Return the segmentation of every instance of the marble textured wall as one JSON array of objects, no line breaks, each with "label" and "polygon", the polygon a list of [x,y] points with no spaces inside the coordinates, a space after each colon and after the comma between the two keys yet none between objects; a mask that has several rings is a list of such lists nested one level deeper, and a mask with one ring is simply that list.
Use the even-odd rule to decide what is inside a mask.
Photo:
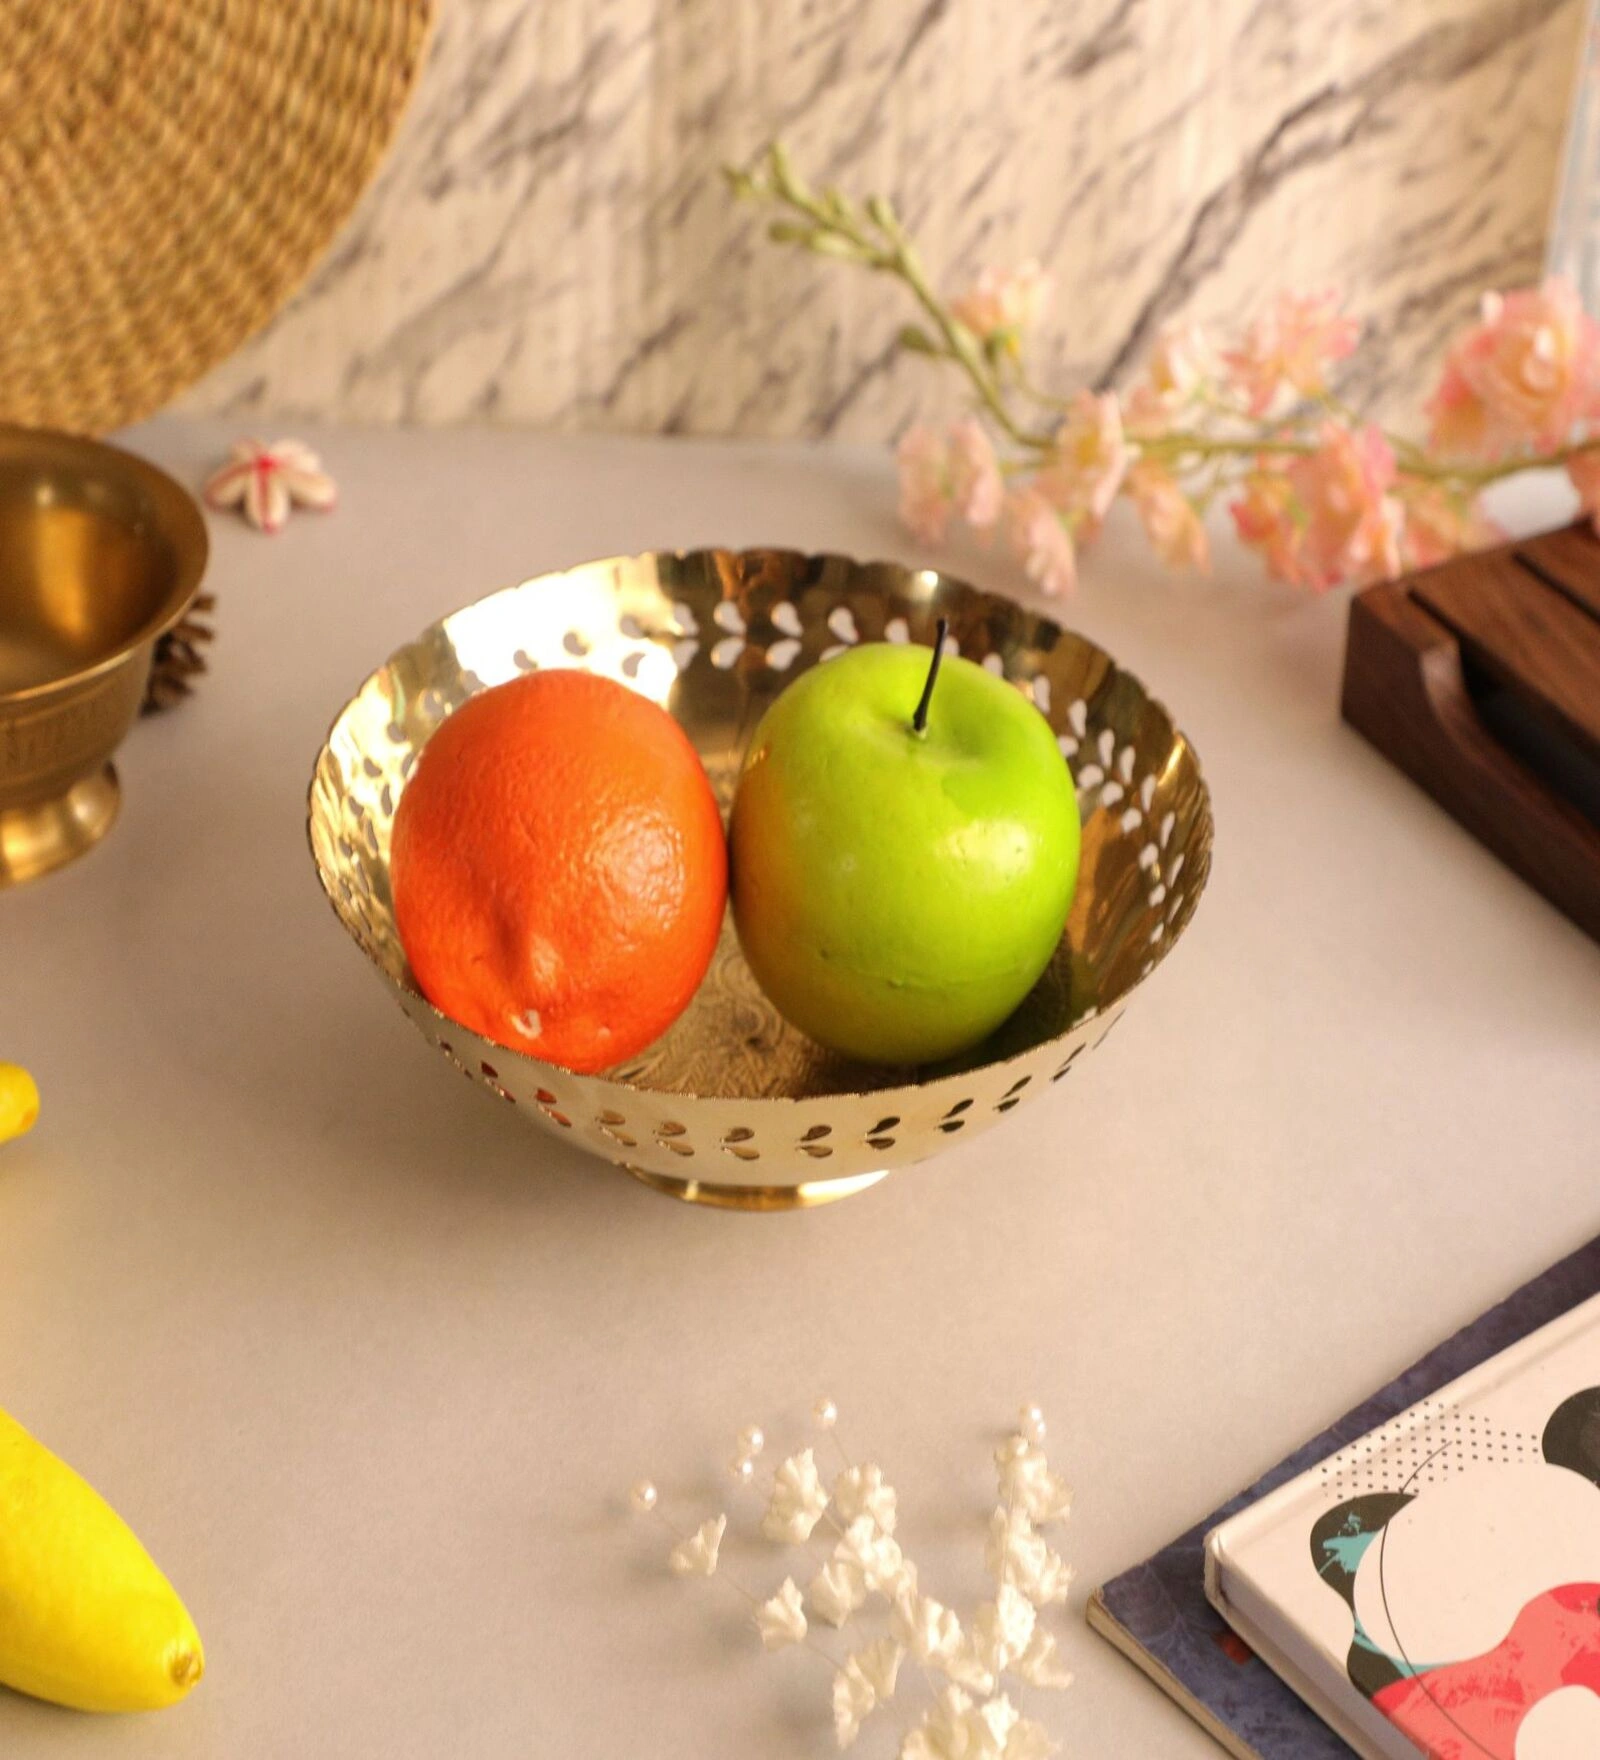
[{"label": "marble textured wall", "polygon": [[817,176],[893,192],[952,287],[982,262],[1040,254],[1059,277],[1048,363],[1062,373],[1113,381],[1167,317],[1247,314],[1275,287],[1338,284],[1371,322],[1349,389],[1394,409],[1415,393],[1445,330],[1471,308],[1477,289],[1538,274],[1580,20],[1577,0],[446,0],[429,68],[391,159],[345,235],[291,309],[187,399],[190,408],[444,422],[477,419],[643,430],[882,437],[932,397],[926,364],[892,359],[899,290],[768,246],[750,214],[731,205],[716,169],[780,132]]}]

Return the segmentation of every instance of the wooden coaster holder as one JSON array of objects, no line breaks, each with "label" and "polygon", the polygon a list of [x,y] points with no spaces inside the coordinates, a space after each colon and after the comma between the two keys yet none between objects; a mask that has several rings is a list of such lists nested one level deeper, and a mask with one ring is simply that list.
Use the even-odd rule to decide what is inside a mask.
[{"label": "wooden coaster holder", "polygon": [[1600,541],[1587,522],[1370,587],[1352,601],[1342,698],[1345,719],[1497,855],[1596,940],[1600,940]]}]

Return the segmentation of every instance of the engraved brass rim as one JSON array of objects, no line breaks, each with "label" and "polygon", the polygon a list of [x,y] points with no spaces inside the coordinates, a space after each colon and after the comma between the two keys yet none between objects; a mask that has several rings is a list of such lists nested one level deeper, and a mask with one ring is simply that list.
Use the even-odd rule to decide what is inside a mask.
[{"label": "engraved brass rim", "polygon": [[116,820],[120,790],[110,760],[139,711],[156,640],[181,619],[197,593],[209,554],[205,523],[192,498],[163,471],[119,448],[71,435],[0,426],[0,888],[39,877],[87,852]]},{"label": "engraved brass rim", "polygon": [[[523,582],[452,613],[391,656],[340,711],[316,760],[308,798],[308,842],[330,906],[406,1014],[453,1068],[552,1133],[679,1197],[749,1209],[796,1208],[849,1192],[991,1126],[1074,1074],[1188,926],[1210,870],[1211,803],[1194,751],[1161,704],[1097,646],[1031,610],[929,569],[778,550],[707,550],[609,559]],[[394,927],[386,868],[392,811],[428,735],[473,692],[542,667],[580,666],[617,679],[663,703],[693,739],[725,811],[755,722],[787,681],[860,641],[928,641],[943,615],[961,652],[1016,684],[1048,718],[1076,781],[1085,826],[1080,886],[1060,949],[1035,991],[983,1046],[951,1062],[914,1071],[851,1063],[826,1052],[783,1022],[752,980],[729,923],[699,993],[676,1025],[641,1055],[601,1075],[579,1076],[483,1039],[435,1009],[412,982]]]}]

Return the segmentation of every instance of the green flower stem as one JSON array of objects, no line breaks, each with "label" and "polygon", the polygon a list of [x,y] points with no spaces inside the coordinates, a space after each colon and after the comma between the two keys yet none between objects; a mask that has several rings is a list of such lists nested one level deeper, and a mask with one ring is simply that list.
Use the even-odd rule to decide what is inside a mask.
[{"label": "green flower stem", "polygon": [[[768,231],[773,240],[896,278],[906,286],[933,328],[933,335],[908,326],[904,346],[961,368],[979,401],[1005,436],[1030,456],[1002,459],[1000,469],[1010,478],[1036,468],[1056,450],[1054,435],[1034,428],[1014,414],[1007,401],[1007,385],[981,343],[932,288],[918,254],[891,204],[879,195],[867,199],[864,214],[838,189],[813,192],[794,170],[782,143],[772,143],[750,169],[725,168],[736,197],[770,204],[796,218],[775,219]],[[1201,492],[1207,501],[1225,486],[1231,462],[1259,457],[1304,457],[1320,450],[1320,441],[1292,431],[1224,434],[1193,427],[1127,436],[1140,455],[1186,474],[1206,473]],[[1432,459],[1422,446],[1383,427],[1403,477],[1437,485],[1457,497],[1472,497],[1491,485],[1531,469],[1557,468],[1577,457],[1600,451],[1600,434],[1545,453],[1520,453],[1484,464]],[[1012,386],[1043,408],[1060,413],[1071,406],[1033,384],[1019,360],[1012,361]],[[1363,417],[1339,398],[1324,393],[1313,405],[1335,420],[1359,426]],[[1241,425],[1250,419],[1243,411],[1203,398],[1199,410]]]},{"label": "green flower stem", "polygon": [[1475,491],[1528,470],[1558,468],[1574,459],[1600,450],[1600,433],[1546,453],[1520,454],[1481,465],[1471,465],[1458,462],[1427,463],[1408,473]]},{"label": "green flower stem", "polygon": [[867,217],[879,236],[874,237],[847,198],[835,190],[818,197],[795,174],[781,143],[769,147],[752,173],[731,168],[726,172],[736,196],[770,201],[806,218],[809,228],[776,223],[771,233],[778,242],[793,243],[816,254],[853,260],[875,272],[891,275],[905,284],[934,326],[944,354],[964,370],[985,409],[1014,443],[1045,454],[1053,448],[1052,436],[1028,430],[1015,419],[976,338],[958,321],[930,286],[919,258],[889,202],[878,196],[868,200]]},{"label": "green flower stem", "polygon": [[1303,438],[1264,435],[1250,438],[1233,438],[1211,435],[1195,430],[1167,430],[1160,434],[1141,438],[1137,433],[1128,436],[1144,457],[1162,461],[1189,456],[1201,461],[1214,457],[1269,455],[1304,456],[1319,451],[1319,443]]}]

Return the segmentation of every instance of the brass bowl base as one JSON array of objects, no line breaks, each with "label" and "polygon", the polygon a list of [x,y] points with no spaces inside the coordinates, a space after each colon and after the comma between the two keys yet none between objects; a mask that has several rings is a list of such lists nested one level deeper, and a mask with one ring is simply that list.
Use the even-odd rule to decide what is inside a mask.
[{"label": "brass bowl base", "polygon": [[714,1208],[756,1212],[773,1212],[815,1208],[847,1198],[872,1187],[888,1176],[889,1168],[794,1185],[754,1185],[711,1183],[664,1174],[626,1163],[623,1170],[656,1192],[687,1202]]},{"label": "brass bowl base", "polygon": [[45,801],[0,808],[0,888],[9,887],[43,876],[83,855],[103,838],[116,819],[120,806],[120,788],[114,767],[108,762],[98,771],[76,782],[64,794]]}]

